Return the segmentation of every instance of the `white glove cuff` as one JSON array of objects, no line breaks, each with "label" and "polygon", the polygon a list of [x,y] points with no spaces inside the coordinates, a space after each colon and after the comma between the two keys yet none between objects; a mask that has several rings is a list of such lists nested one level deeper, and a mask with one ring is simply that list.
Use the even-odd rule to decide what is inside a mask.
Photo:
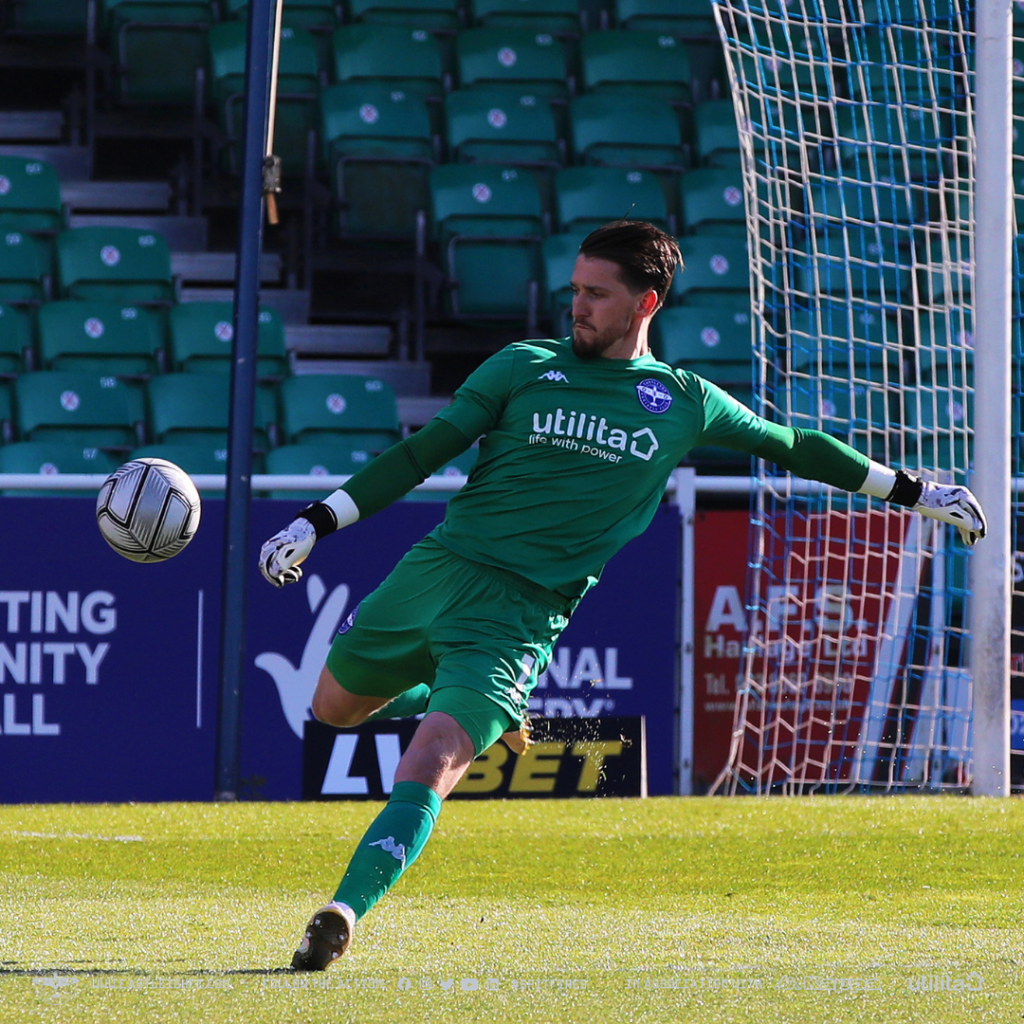
[{"label": "white glove cuff", "polygon": [[339,488],[326,498],[322,503],[330,507],[336,518],[338,529],[356,522],[360,519],[359,509],[347,491]]}]

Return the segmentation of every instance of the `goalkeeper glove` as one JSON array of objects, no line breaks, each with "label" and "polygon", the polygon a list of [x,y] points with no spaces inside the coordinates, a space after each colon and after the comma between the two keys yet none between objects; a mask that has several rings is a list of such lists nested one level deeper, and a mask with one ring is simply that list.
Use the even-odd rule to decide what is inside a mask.
[{"label": "goalkeeper glove", "polygon": [[941,484],[922,480],[900,470],[888,500],[909,507],[925,516],[957,527],[963,541],[968,547],[986,535],[987,523],[982,509],[977,499],[969,489],[963,486]]},{"label": "goalkeeper glove", "polygon": [[[296,583],[302,576],[300,565],[309,555],[318,539],[334,531],[340,525],[346,525],[358,518],[358,511],[343,491],[337,491],[324,502],[316,502],[302,510],[299,517],[283,530],[273,536],[262,546],[259,558],[260,569],[265,579],[279,589],[289,583]],[[339,516],[332,502],[341,506],[344,522],[339,522]]]}]

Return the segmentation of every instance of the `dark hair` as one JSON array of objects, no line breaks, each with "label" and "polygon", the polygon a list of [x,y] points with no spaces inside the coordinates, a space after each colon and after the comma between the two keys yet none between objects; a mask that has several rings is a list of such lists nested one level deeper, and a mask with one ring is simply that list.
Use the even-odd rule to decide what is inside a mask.
[{"label": "dark hair", "polygon": [[589,234],[580,245],[579,254],[587,258],[602,259],[619,264],[621,281],[637,293],[652,288],[657,293],[659,306],[665,301],[677,265],[682,268],[682,256],[674,238],[650,223],[636,220],[620,220],[606,224]]}]

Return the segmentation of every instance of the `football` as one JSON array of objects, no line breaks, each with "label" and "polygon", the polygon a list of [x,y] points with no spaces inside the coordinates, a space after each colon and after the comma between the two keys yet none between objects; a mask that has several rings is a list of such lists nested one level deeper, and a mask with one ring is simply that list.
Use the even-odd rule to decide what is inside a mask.
[{"label": "football", "polygon": [[100,532],[109,545],[122,556],[135,562],[159,562],[174,556],[185,548],[197,531],[201,515],[200,496],[189,475],[174,463],[158,458],[141,458],[124,463],[104,481],[98,493],[96,516]]}]

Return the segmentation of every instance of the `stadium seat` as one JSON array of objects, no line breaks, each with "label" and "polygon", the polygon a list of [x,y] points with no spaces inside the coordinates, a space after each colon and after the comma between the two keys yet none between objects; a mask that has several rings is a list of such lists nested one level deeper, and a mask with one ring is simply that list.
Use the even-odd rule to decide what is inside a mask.
[{"label": "stadium seat", "polygon": [[332,36],[333,79],[337,82],[371,82],[414,95],[434,98],[439,102],[445,91],[443,56],[438,40],[424,29],[412,29],[394,25],[353,24],[340,27]]},{"label": "stadium seat", "polygon": [[717,29],[710,0],[616,0],[617,23],[623,28],[644,30],[687,38],[696,38],[714,37],[717,42]]},{"label": "stadium seat", "polygon": [[969,306],[970,302],[974,272],[970,235],[965,231],[961,233],[944,232],[936,226],[935,230],[921,231],[917,240],[917,257],[916,264],[920,271],[920,287],[923,300],[933,305]]},{"label": "stadium seat", "polygon": [[290,378],[281,385],[282,413],[284,440],[289,443],[314,440],[325,442],[330,435],[347,435],[354,446],[375,455],[400,439],[397,405],[393,391],[386,381],[359,375],[324,375],[318,374]]},{"label": "stadium seat", "polygon": [[780,365],[799,368],[811,365],[828,367],[830,363],[818,361],[832,359],[845,350],[842,365],[847,365],[851,358],[858,364],[872,363],[879,365],[886,361],[898,360],[900,349],[899,318],[890,314],[877,302],[817,302],[815,310],[793,309],[789,311],[784,342],[786,349],[785,361],[780,358]]},{"label": "stadium seat", "polygon": [[[207,443],[176,444],[172,443],[162,443],[149,445],[138,448],[131,453],[130,458],[160,458],[172,462],[191,475],[223,475],[227,473],[228,447]],[[264,455],[258,451],[252,453],[252,473],[260,473],[264,472]],[[225,492],[223,488],[212,489],[202,488],[199,493],[203,497],[224,498]]]},{"label": "stadium seat", "polygon": [[691,234],[733,235],[737,237],[746,237],[746,222],[742,175],[738,169],[701,168],[690,171],[682,176],[679,183],[680,205],[684,230]]},{"label": "stadium seat", "polygon": [[913,196],[910,188],[903,184],[880,180],[873,183],[826,181],[807,186],[804,193],[807,204],[807,218],[811,227],[818,231],[859,222],[871,225],[911,225],[914,221]]},{"label": "stadium seat", "polygon": [[751,386],[753,375],[753,358],[750,316],[748,312],[725,309],[718,307],[682,306],[660,310],[652,322],[652,342],[655,355],[670,365],[688,370],[722,386]]},{"label": "stadium seat", "polygon": [[694,134],[697,163],[705,166],[736,170],[740,169],[740,141],[732,99],[710,101],[697,105],[694,111]]},{"label": "stadium seat", "polygon": [[142,436],[144,420],[144,403],[142,391],[110,376],[70,371],[39,371],[24,374],[15,381],[18,433],[22,440],[66,442],[86,447],[104,448],[127,451],[138,444]]},{"label": "stadium seat", "polygon": [[425,98],[372,81],[344,82],[325,89],[321,97],[321,136],[329,177],[339,204],[339,230],[346,236],[411,237],[415,234],[417,212],[427,208],[429,196],[428,174],[437,157]]},{"label": "stadium seat", "polygon": [[10,306],[0,305],[0,376],[15,376],[34,367],[33,330],[32,319],[27,312]]},{"label": "stadium seat", "polygon": [[494,163],[512,166],[556,169],[565,162],[557,135],[554,117],[550,107],[541,97],[512,90],[481,90],[458,90],[445,97],[448,151],[456,161],[467,163]]},{"label": "stadium seat", "polygon": [[750,285],[746,241],[741,239],[708,235],[698,235],[679,239],[679,245],[683,260],[683,269],[674,275],[670,293],[675,302],[690,305],[717,306],[745,310],[749,308]]},{"label": "stadium seat", "polygon": [[635,167],[658,170],[683,171],[688,162],[682,143],[679,121],[671,106],[663,100],[637,95],[579,95],[571,101],[569,112],[573,148],[577,163]]},{"label": "stadium seat", "polygon": [[12,383],[5,380],[0,380],[0,441],[5,444],[13,442],[15,434],[15,425],[13,413],[12,388]]},{"label": "stadium seat", "polygon": [[[281,158],[283,172],[287,175],[302,175],[305,170],[308,132],[316,127],[319,86],[319,56],[312,34],[300,28],[285,27],[281,32],[274,150]],[[245,22],[235,20],[214,25],[208,33],[210,94],[222,129],[229,140],[226,150],[226,164],[231,173],[239,173],[243,122],[244,76],[247,27]]]},{"label": "stadium seat", "polygon": [[898,400],[881,381],[856,378],[845,380],[817,376],[813,367],[809,367],[807,375],[791,375],[788,387],[777,396],[776,402],[785,425],[805,429],[818,429],[853,444],[866,455],[877,460],[887,461],[891,440],[899,434],[903,420]]},{"label": "stadium seat", "polygon": [[170,305],[175,298],[168,247],[162,236],[154,232],[126,227],[81,227],[65,230],[57,237],[57,259],[60,296],[64,298],[109,300],[129,305]]},{"label": "stadium seat", "polygon": [[451,303],[453,315],[532,319],[536,316],[540,275],[540,244],[543,233],[541,198],[536,184],[527,172],[493,166],[448,164],[437,167],[430,173],[433,222],[443,257],[444,269],[451,283]]},{"label": "stadium seat", "polygon": [[470,0],[470,10],[473,23],[493,27],[530,30],[534,32],[573,37],[580,35],[581,19],[578,0]]},{"label": "stadium seat", "polygon": [[559,40],[550,33],[504,27],[477,27],[460,33],[456,39],[455,48],[458,80],[462,88],[486,88],[496,85],[515,85],[524,93],[529,93],[541,98],[567,100],[569,96],[568,77],[565,52]]},{"label": "stadium seat", "polygon": [[960,389],[936,388],[932,389],[915,389],[905,396],[908,433],[914,439],[920,468],[930,470],[966,470],[973,461],[973,433],[970,428],[974,421],[973,391]]},{"label": "stadium seat", "polygon": [[316,441],[281,446],[270,451],[266,459],[267,473],[279,475],[310,475],[311,490],[307,492],[283,491],[270,491],[268,497],[303,501],[321,500],[325,495],[326,488],[316,486],[316,478],[332,475],[352,475],[372,460],[373,454],[356,440],[350,441],[343,437],[333,437],[328,441]]},{"label": "stadium seat", "polygon": [[207,0],[102,0],[103,22],[109,32],[116,63],[117,96],[121,103],[145,103],[191,105],[195,97],[196,69],[204,65],[207,30],[213,22],[213,12]]},{"label": "stadium seat", "polygon": [[[193,444],[214,449],[227,448],[230,399],[230,377],[226,374],[168,373],[151,379],[147,385],[153,440],[160,443]],[[270,435],[276,432],[276,403],[274,390],[261,385],[256,392],[256,410],[254,420],[253,447],[254,451],[264,451],[269,447]]]},{"label": "stadium seat", "polygon": [[692,105],[691,74],[688,50],[675,36],[646,31],[609,30],[589,33],[581,39],[580,56],[584,88],[590,92],[634,93],[680,105]]},{"label": "stadium seat", "polygon": [[665,195],[659,178],[654,173],[610,167],[573,167],[558,171],[555,177],[555,192],[558,230],[565,232],[589,232],[610,221],[625,217],[649,221],[666,230],[670,228]]},{"label": "stadium seat", "polygon": [[348,9],[352,21],[379,24],[390,24],[442,33],[456,33],[462,26],[457,0],[349,0]]},{"label": "stadium seat", "polygon": [[17,232],[32,236],[41,247],[41,265],[49,270],[52,266],[53,239],[65,226],[59,181],[52,164],[39,160],[15,156],[0,156],[0,233]]},{"label": "stadium seat", "polygon": [[160,326],[150,312],[144,308],[97,300],[85,301],[64,301],[46,303],[38,312],[39,351],[42,369],[68,370],[123,377],[152,375],[162,368],[162,339]]},{"label": "stadium seat", "polygon": [[[459,476],[467,476],[476,462],[479,454],[479,447],[473,446],[451,460],[432,474],[432,478]],[[414,490],[406,494],[404,500],[417,502],[428,501],[446,501],[452,497],[454,490],[438,491],[422,491]]]},{"label": "stadium seat", "polygon": [[0,303],[36,305],[46,298],[46,280],[47,270],[42,263],[42,258],[38,247],[29,235],[14,231],[0,232]]},{"label": "stadium seat", "polygon": [[[233,303],[226,302],[192,302],[179,304],[169,312],[168,327],[172,367],[175,371],[230,373],[232,361],[231,352],[233,337]],[[263,306],[258,314],[257,377],[261,379],[276,379],[286,377],[289,370],[283,323],[275,310]]]},{"label": "stadium seat", "polygon": [[807,295],[825,294],[863,300],[867,299],[891,306],[912,302],[910,260],[909,255],[892,241],[893,233],[882,228],[852,226],[847,230],[835,227],[815,236],[809,252],[793,251],[793,286],[797,292]]},{"label": "stadium seat", "polygon": [[571,315],[572,295],[570,284],[572,274],[585,233],[574,232],[563,234],[553,235],[545,239],[542,246],[544,305],[555,332],[559,337],[568,335]]},{"label": "stadium seat", "polygon": [[[295,27],[314,32],[331,32],[340,24],[339,15],[340,5],[333,0],[285,0],[282,13],[282,25],[288,27]],[[249,0],[221,0],[223,14],[227,17],[248,17]]]},{"label": "stadium seat", "polygon": [[19,2],[9,5],[9,16],[8,30],[19,34],[30,33],[45,36],[85,36],[87,27],[87,4],[81,0],[19,0]]},{"label": "stadium seat", "polygon": [[949,150],[952,144],[953,128],[947,115],[937,111],[925,111],[919,108],[892,107],[879,103],[838,105],[836,112],[836,135],[841,163],[844,169],[865,180],[879,177],[901,181],[938,179],[943,168],[942,146]]},{"label": "stadium seat", "polygon": [[[118,467],[121,459],[94,447],[83,447],[79,444],[54,442],[29,442],[18,442],[0,447],[0,473],[38,474],[47,476],[61,474],[109,474]],[[46,497],[63,496],[95,498],[96,490],[4,489],[0,493],[5,496],[28,497]]]},{"label": "stadium seat", "polygon": [[896,21],[882,34],[870,28],[862,33],[849,33],[833,58],[848,64],[848,94],[858,101],[921,108],[931,111],[938,109],[948,110],[965,99],[967,82],[959,61],[941,60],[940,51],[946,48],[942,41],[949,34],[923,32],[904,23],[901,31]]}]

